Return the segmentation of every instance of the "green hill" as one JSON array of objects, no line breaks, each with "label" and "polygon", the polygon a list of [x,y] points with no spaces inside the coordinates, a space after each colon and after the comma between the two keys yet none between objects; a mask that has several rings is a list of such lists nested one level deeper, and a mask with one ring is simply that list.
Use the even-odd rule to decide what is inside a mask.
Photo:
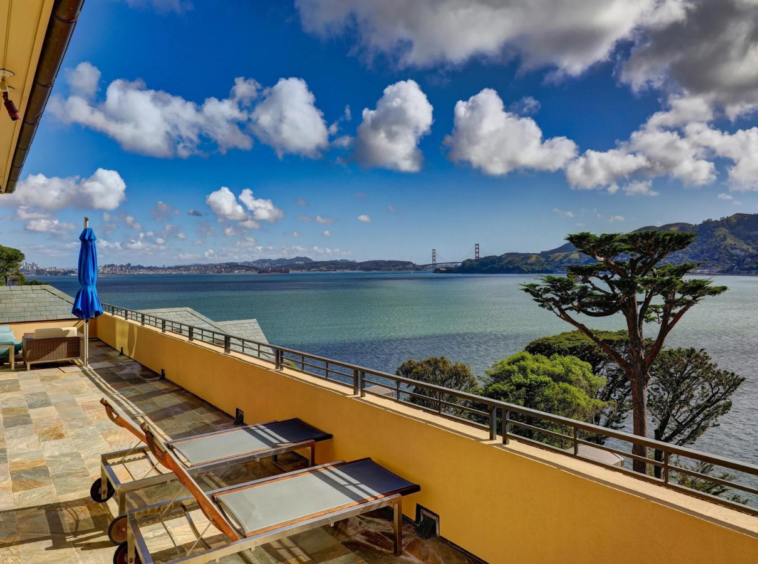
[{"label": "green hill", "polygon": [[[698,225],[686,223],[675,223],[659,226],[646,226],[636,231],[692,231],[698,234],[696,241],[689,248],[671,256],[668,262],[677,263],[692,261],[705,263],[698,271],[715,274],[758,274],[758,214],[736,214],[719,220],[708,220]],[[567,266],[588,263],[593,260],[580,253],[569,242],[554,249],[537,253],[508,253],[498,256],[491,256],[464,261],[459,267],[439,269],[439,272],[452,273],[479,273],[542,274],[564,272]]]}]

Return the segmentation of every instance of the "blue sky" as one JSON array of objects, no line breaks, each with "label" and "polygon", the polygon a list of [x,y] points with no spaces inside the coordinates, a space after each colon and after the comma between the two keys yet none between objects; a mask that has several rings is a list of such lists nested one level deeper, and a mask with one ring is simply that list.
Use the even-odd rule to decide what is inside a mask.
[{"label": "blue sky", "polygon": [[[88,214],[100,239],[100,262],[171,264],[303,255],[313,258],[400,259],[427,262],[432,248],[449,261],[462,258],[477,241],[487,254],[543,250],[560,245],[567,233],[585,230],[608,232],[678,221],[696,222],[756,210],[758,140],[756,68],[747,64],[757,48],[744,30],[741,0],[727,0],[734,18],[710,27],[706,3],[653,0],[608,3],[605,18],[593,0],[571,0],[572,14],[586,9],[591,16],[544,23],[548,1],[527,2],[528,10],[508,11],[517,0],[492,13],[484,0],[469,0],[467,16],[457,15],[463,0],[421,0],[412,8],[398,2],[305,0],[293,1],[109,0],[86,3],[15,196],[0,202],[2,244],[20,247],[32,262],[73,267],[81,218]],[[716,46],[709,59],[675,35],[699,21],[700,40]],[[731,46],[747,41],[742,61]],[[247,80],[232,93],[236,77]]]}]

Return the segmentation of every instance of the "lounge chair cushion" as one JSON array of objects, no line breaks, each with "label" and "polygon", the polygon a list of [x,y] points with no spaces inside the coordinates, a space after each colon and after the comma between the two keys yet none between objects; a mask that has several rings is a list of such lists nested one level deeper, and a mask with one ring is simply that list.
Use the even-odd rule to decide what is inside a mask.
[{"label": "lounge chair cushion", "polygon": [[77,331],[76,327],[56,327],[52,328],[39,328],[34,331],[34,339],[40,339],[60,338],[77,337]]},{"label": "lounge chair cushion", "polygon": [[0,325],[0,333],[7,332],[11,330],[9,325]]},{"label": "lounge chair cushion", "polygon": [[236,457],[289,443],[294,443],[312,439],[319,440],[328,437],[324,433],[296,419],[278,422],[269,423],[264,426],[252,427],[246,427],[222,433],[216,433],[180,441],[171,444],[172,448],[177,451],[192,465],[196,465],[231,457]]},{"label": "lounge chair cushion", "polygon": [[[14,344],[14,349],[16,354],[20,353],[22,349],[22,345],[15,336],[12,331],[8,330],[9,331],[0,331],[0,345],[7,345]],[[0,349],[0,358],[8,358],[8,349]]]},{"label": "lounge chair cushion", "polygon": [[326,513],[376,497],[405,492],[416,491],[417,486],[393,474],[371,460],[366,459],[332,468],[246,488],[215,496],[219,503],[236,521],[246,534],[280,526],[301,519]]}]

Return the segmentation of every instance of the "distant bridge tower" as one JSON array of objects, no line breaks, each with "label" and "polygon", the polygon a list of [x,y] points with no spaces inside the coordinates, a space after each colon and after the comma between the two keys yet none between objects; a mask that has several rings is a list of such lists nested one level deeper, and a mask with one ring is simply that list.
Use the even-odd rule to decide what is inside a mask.
[{"label": "distant bridge tower", "polygon": [[436,249],[432,249],[432,266],[435,267],[436,267],[437,260]]},{"label": "distant bridge tower", "polygon": [[479,259],[480,257],[480,247],[479,243],[476,243],[475,246],[475,259]]}]

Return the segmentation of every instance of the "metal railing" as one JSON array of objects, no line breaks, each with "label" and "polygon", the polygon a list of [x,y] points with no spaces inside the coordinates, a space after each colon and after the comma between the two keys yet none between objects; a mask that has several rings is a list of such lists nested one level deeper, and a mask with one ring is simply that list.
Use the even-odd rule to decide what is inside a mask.
[{"label": "metal railing", "polygon": [[[235,352],[273,364],[276,370],[286,368],[321,378],[351,388],[355,395],[364,397],[368,394],[382,397],[488,431],[490,441],[501,439],[504,444],[515,440],[587,461],[650,482],[758,516],[758,466],[564,417],[359,366],[267,343],[263,343],[109,304],[103,304],[104,311],[114,316],[204,343],[223,348],[226,354]],[[580,446],[590,447],[618,455],[625,461],[625,466],[614,466],[586,456],[587,450],[580,450]],[[639,456],[622,449],[621,445],[640,445],[646,449],[648,457]],[[648,464],[648,473],[633,472],[628,466],[631,460]],[[739,499],[732,490],[748,495]]]}]

